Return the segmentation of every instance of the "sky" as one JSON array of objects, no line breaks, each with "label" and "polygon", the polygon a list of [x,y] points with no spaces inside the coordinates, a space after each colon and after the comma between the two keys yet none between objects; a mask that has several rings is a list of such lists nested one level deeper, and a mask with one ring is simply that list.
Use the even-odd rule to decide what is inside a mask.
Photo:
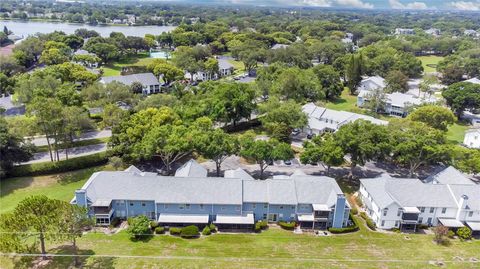
[{"label": "sky", "polygon": [[166,0],[169,1],[174,1],[183,2],[187,1],[192,2],[202,2],[209,3],[213,2],[218,3],[248,4],[253,5],[280,6],[299,6],[322,7],[358,8],[367,9],[404,9],[423,10],[428,9],[451,10],[480,11],[480,0],[466,0],[462,1],[454,0]]}]

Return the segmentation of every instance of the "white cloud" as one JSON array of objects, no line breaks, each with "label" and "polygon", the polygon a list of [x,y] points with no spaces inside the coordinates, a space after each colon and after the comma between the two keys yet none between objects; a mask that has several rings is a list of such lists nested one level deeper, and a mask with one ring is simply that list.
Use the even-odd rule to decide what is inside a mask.
[{"label": "white cloud", "polygon": [[371,9],[374,8],[374,5],[370,3],[366,3],[361,1],[362,0],[335,0],[337,4],[344,6],[350,7],[361,8]]},{"label": "white cloud", "polygon": [[429,7],[423,2],[414,2],[406,4],[406,5],[402,3],[398,0],[389,0],[389,2],[390,6],[394,9],[426,9]]},{"label": "white cloud", "polygon": [[302,0],[298,1],[298,4],[303,5],[313,6],[322,7],[330,7],[331,5],[332,4],[330,0]]},{"label": "white cloud", "polygon": [[480,3],[479,1],[475,2],[469,1],[458,1],[454,2],[451,2],[450,5],[455,8],[461,10],[465,10],[476,11],[480,10]]}]

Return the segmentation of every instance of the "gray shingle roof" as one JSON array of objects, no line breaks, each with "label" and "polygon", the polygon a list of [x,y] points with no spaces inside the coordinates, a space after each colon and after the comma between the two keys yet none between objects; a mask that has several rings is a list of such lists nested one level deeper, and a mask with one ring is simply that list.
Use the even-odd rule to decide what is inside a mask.
[{"label": "gray shingle roof", "polygon": [[[147,200],[154,200],[158,203],[181,203],[204,204],[234,204],[239,205],[243,202],[264,203],[283,205],[308,204],[326,204],[330,206],[334,205],[337,195],[342,193],[334,178],[296,175],[286,179],[278,180],[274,179],[262,180],[241,179],[237,178],[197,177],[182,177],[160,176],[149,173],[142,173],[125,171],[116,171],[112,172],[102,171],[93,174],[83,187],[90,201],[94,202],[98,199]],[[130,171],[136,170],[132,168]]]},{"label": "gray shingle roof", "polygon": [[175,177],[207,177],[208,171],[202,166],[197,162],[195,160],[191,159],[186,163],[176,170],[175,175]]},{"label": "gray shingle roof", "polygon": [[139,82],[143,85],[155,85],[160,84],[157,78],[151,73],[137,73],[139,74],[134,74],[122,76],[116,76],[102,77],[101,81],[106,84],[109,83],[116,81],[124,84],[128,86],[129,86],[134,82]]},{"label": "gray shingle roof", "polygon": [[469,198],[466,201],[465,205],[471,210],[479,211],[480,209],[480,185],[448,185],[454,197],[457,201],[459,203],[462,196],[465,195]]},{"label": "gray shingle roof", "polygon": [[450,166],[436,174],[431,176],[426,179],[426,182],[432,182],[436,181],[440,184],[456,184],[471,185],[475,185],[475,183],[459,171],[452,166]]}]

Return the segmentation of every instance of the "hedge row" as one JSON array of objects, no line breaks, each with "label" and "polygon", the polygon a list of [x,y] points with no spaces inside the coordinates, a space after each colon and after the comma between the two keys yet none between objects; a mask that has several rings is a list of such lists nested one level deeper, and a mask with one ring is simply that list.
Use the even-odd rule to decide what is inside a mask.
[{"label": "hedge row", "polygon": [[365,212],[361,212],[360,215],[366,222],[367,226],[372,230],[376,230],[376,226],[372,219],[371,219],[367,216]]},{"label": "hedge row", "polygon": [[332,227],[328,229],[329,231],[330,232],[334,234],[346,233],[355,232],[359,230],[359,226],[355,218],[354,219],[352,214],[350,214],[350,219],[352,220],[353,224],[353,225],[343,228],[334,228]]},{"label": "hedge row", "polygon": [[296,226],[296,222],[291,222],[279,221],[278,223],[280,227],[286,230],[294,230],[295,226]]},{"label": "hedge row", "polygon": [[24,165],[16,166],[9,172],[8,177],[35,176],[56,173],[66,172],[95,166],[102,165],[107,163],[108,159],[106,152],[102,152],[93,154],[64,160],[57,162],[48,162],[36,163]]},{"label": "hedge row", "polygon": [[258,233],[259,232],[261,232],[261,230],[264,230],[268,228],[268,224],[267,221],[263,220],[264,221],[258,221],[256,224],[255,222],[254,231]]}]

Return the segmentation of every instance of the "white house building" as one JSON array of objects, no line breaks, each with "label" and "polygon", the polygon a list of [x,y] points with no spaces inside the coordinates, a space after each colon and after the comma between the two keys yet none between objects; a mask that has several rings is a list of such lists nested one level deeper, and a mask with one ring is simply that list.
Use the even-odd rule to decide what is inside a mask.
[{"label": "white house building", "polygon": [[366,178],[360,180],[360,197],[363,202],[367,214],[375,223],[379,229],[390,229],[395,228],[415,230],[417,225],[424,224],[431,226],[442,225],[452,228],[458,228],[468,226],[474,231],[480,231],[480,185],[476,184],[454,168],[450,167],[423,182],[414,178],[393,178],[385,174],[376,178]]},{"label": "white house building", "polygon": [[478,37],[480,35],[476,30],[470,29],[468,29],[464,31],[464,35],[467,36],[474,37]]},{"label": "white house building", "polygon": [[[84,60],[76,60],[75,63],[82,65],[86,67],[93,68],[98,68],[99,64],[99,62],[95,62]],[[74,56],[76,55],[80,55],[91,56],[92,59],[97,58],[99,57],[95,54],[82,49],[80,49],[74,52]]]},{"label": "white house building", "polygon": [[472,129],[465,132],[465,135],[463,143],[466,146],[470,148],[473,148],[480,149],[480,129]]},{"label": "white house building", "polygon": [[385,79],[379,76],[372,76],[370,77],[364,77],[360,83],[357,89],[358,92],[365,91],[372,91],[376,89],[381,89],[383,90],[386,86]]},{"label": "white house building", "polygon": [[[216,80],[220,78],[221,77],[232,75],[234,70],[234,66],[225,59],[221,58],[217,59],[218,63],[219,69],[218,73],[211,73],[203,71],[198,71],[198,72],[194,74],[193,79],[195,81],[199,81]],[[190,73],[186,72],[185,73],[185,77],[190,79],[191,77]]]},{"label": "white house building", "polygon": [[118,76],[102,77],[100,81],[101,83],[106,84],[116,81],[124,84],[128,86],[132,85],[134,82],[138,82],[142,84],[142,93],[147,94],[160,93],[160,83],[157,77],[152,73],[137,73],[139,74],[134,74],[122,76]]},{"label": "white house building", "polygon": [[273,50],[280,49],[284,49],[289,47],[289,45],[285,44],[275,44],[270,48]]},{"label": "white house building", "polygon": [[415,30],[414,29],[402,28],[396,28],[394,34],[397,35],[413,35],[415,34]]},{"label": "white house building", "polygon": [[303,112],[307,115],[308,119],[308,125],[304,128],[304,132],[310,134],[320,134],[326,132],[336,132],[342,125],[350,123],[360,119],[372,122],[372,123],[380,125],[386,125],[389,123],[386,121],[377,119],[370,116],[343,111],[338,111],[329,109],[322,107],[317,106],[313,103],[306,103],[302,108]]},{"label": "white house building", "polygon": [[476,77],[474,78],[473,78],[463,81],[466,82],[467,82],[475,84],[480,84],[480,79]]},{"label": "white house building", "polygon": [[424,31],[426,32],[424,33],[435,36],[440,36],[441,32],[440,29],[435,28],[431,28]]}]

